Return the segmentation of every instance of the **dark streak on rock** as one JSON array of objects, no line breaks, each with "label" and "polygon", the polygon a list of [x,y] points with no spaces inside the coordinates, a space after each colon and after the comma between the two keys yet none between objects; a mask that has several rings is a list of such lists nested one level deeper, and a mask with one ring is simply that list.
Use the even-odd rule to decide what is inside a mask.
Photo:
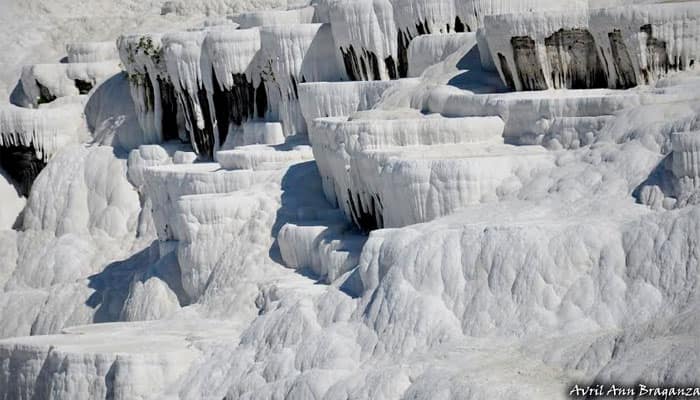
[{"label": "dark streak on rock", "polygon": [[536,53],[534,40],[527,36],[511,37],[511,45],[513,49],[514,58],[518,76],[524,90],[547,90],[546,80]]},{"label": "dark streak on rock", "polygon": [[637,85],[637,81],[629,52],[623,40],[622,35],[620,30],[615,30],[612,32],[608,33],[613,59],[613,65],[615,69],[616,75],[615,87],[619,89],[624,89],[633,87]]},{"label": "dark streak on rock", "polygon": [[178,131],[177,114],[178,110],[177,103],[177,99],[174,87],[172,83],[159,77],[157,80],[158,82],[161,100],[162,115],[162,119],[161,123],[163,140],[170,140],[179,138]]},{"label": "dark streak on rock", "polygon": [[499,60],[502,72],[507,86],[513,90],[516,90],[515,84],[512,73],[508,64],[506,57],[503,54],[499,53],[497,55]]},{"label": "dark streak on rock", "polygon": [[398,76],[402,78],[407,76],[408,70],[408,48],[412,39],[412,38],[407,32],[403,32],[399,31],[398,36],[398,44],[397,51],[398,67],[397,65],[398,72]]},{"label": "dark streak on rock", "polygon": [[584,29],[561,29],[544,39],[548,60],[551,67],[551,76],[553,88],[583,89],[608,87],[605,76],[593,37],[589,31]]},{"label": "dark streak on rock", "polygon": [[[351,44],[347,49],[341,47],[340,50],[343,57],[344,66],[349,78],[354,81],[358,81],[381,80],[380,64],[377,56],[374,52],[364,49],[357,51]],[[384,61],[390,79],[396,79],[399,75],[393,59],[390,55]]]}]

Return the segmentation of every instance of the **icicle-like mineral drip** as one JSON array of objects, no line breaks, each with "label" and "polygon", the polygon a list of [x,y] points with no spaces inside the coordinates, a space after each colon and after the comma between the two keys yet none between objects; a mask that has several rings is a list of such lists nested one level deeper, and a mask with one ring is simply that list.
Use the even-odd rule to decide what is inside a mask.
[{"label": "icicle-like mineral drip", "polygon": [[328,24],[304,24],[302,25],[285,25],[265,27],[261,28],[262,58],[262,74],[269,98],[268,103],[270,107],[268,119],[278,119],[282,122],[286,136],[306,132],[306,125],[299,107],[298,94],[298,84],[303,82],[324,81],[337,81],[344,76],[336,62],[333,38]]},{"label": "icicle-like mineral drip", "polygon": [[341,1],[331,3],[329,13],[334,40],[342,55],[345,69],[350,79],[355,80],[380,80],[395,79],[399,77],[398,66],[398,35],[392,5],[388,0],[360,0],[347,2]]},{"label": "icicle-like mineral drip", "polygon": [[209,103],[202,78],[200,62],[203,42],[207,31],[184,32],[170,33],[163,36],[163,54],[167,71],[175,89],[179,105],[183,112],[185,121],[185,127],[189,135],[194,151],[204,158],[209,159],[213,158],[214,144],[214,131],[209,109]]},{"label": "icicle-like mineral drip", "polygon": [[652,84],[670,72],[693,69],[700,58],[700,4],[696,2],[643,5],[591,10],[590,26],[600,52],[608,77],[608,87],[627,88],[640,84]]},{"label": "icicle-like mineral drip", "polygon": [[79,143],[87,137],[81,134],[82,104],[74,103],[52,108],[29,109],[12,106],[0,107],[0,165],[14,180],[21,195],[28,196],[33,182],[51,157],[63,147],[72,144]]}]

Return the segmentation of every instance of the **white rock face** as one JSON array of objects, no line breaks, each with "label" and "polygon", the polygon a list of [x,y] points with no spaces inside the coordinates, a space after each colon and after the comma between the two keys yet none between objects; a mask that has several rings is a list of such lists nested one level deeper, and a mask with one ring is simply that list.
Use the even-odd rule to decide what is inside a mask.
[{"label": "white rock face", "polygon": [[304,83],[299,85],[301,111],[308,127],[315,118],[347,116],[357,111],[364,111],[372,108],[379,103],[384,93],[389,89],[395,87],[410,87],[417,84],[417,80],[405,79],[388,81],[369,81]]},{"label": "white rock face", "polygon": [[233,19],[243,29],[254,27],[273,25],[286,25],[305,24],[313,22],[314,10],[313,6],[287,10],[269,10],[245,12],[236,15]]},{"label": "white rock face", "polygon": [[285,132],[285,137],[306,132],[306,124],[301,112],[299,104],[297,84],[307,81],[317,81],[340,80],[343,75],[335,57],[335,44],[329,25],[317,24],[302,24],[298,25],[282,25],[265,27],[261,28],[261,40],[263,51],[262,62],[265,73],[270,73],[275,82],[265,83],[268,95],[268,103],[270,107],[268,118],[281,121]]},{"label": "white rock face", "polygon": [[422,35],[411,41],[408,50],[408,76],[417,77],[430,66],[444,60],[450,55],[466,44],[471,41],[476,41],[476,33],[453,33],[451,34],[434,34]]}]

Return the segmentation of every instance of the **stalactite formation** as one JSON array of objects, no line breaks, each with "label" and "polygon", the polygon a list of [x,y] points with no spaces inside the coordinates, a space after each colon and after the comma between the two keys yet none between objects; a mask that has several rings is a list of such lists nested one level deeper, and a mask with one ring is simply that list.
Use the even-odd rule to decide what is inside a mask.
[{"label": "stalactite formation", "polygon": [[[351,80],[359,81],[360,80],[381,80],[381,72],[378,58],[376,54],[366,49],[361,49],[359,56],[352,44],[346,49],[340,48],[346,72]],[[391,79],[395,79],[399,75],[392,57],[388,56],[384,61],[387,70]]]},{"label": "stalactite formation", "polygon": [[459,16],[455,16],[454,28],[455,33],[470,32],[472,31],[470,26],[469,25],[465,25],[461,20]]},{"label": "stalactite formation", "polygon": [[347,205],[350,210],[352,219],[353,221],[363,232],[368,233],[372,231],[383,227],[382,219],[380,210],[377,207],[374,196],[370,196],[370,202],[368,210],[366,211],[359,194],[353,195],[352,191],[348,188],[348,203]]},{"label": "stalactite formation", "polygon": [[46,164],[46,162],[36,157],[36,151],[32,142],[27,146],[22,145],[4,146],[0,146],[0,167],[9,174],[19,193],[23,196],[28,197],[34,181]]},{"label": "stalactite formation", "polygon": [[641,70],[643,76],[646,82],[652,82],[667,74],[670,67],[676,68],[676,65],[671,66],[669,60],[667,52],[667,43],[653,36],[653,28],[649,23],[640,27],[640,31],[646,34],[646,44],[645,48],[646,52],[646,67]]}]

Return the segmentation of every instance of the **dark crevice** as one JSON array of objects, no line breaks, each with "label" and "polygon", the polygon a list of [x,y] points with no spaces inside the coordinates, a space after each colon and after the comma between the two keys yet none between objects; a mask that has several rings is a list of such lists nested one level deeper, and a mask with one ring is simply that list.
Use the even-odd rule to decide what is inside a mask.
[{"label": "dark crevice", "polygon": [[298,86],[297,81],[295,76],[291,75],[290,74],[290,78],[294,99],[298,99]]},{"label": "dark crevice", "polygon": [[398,64],[397,68],[398,72],[398,76],[402,78],[407,76],[408,70],[408,49],[410,42],[412,39],[408,34],[403,32],[399,32],[398,37],[398,52],[397,54]]},{"label": "dark crevice", "polygon": [[155,93],[150,77],[147,72],[142,78],[144,88],[146,108],[150,111],[153,111],[155,107]]},{"label": "dark crevice", "polygon": [[[377,56],[374,52],[364,49],[358,51],[351,45],[346,49],[341,47],[340,50],[343,58],[344,66],[349,78],[354,81],[358,81],[381,80],[380,62]],[[393,59],[390,55],[384,61],[390,79],[395,79],[401,75],[397,73],[397,69]]]},{"label": "dark crevice", "polygon": [[379,228],[383,227],[383,219],[380,212],[377,208],[374,196],[370,197],[369,211],[365,211],[363,205],[360,195],[353,196],[352,190],[348,189],[348,206],[351,212],[351,217],[356,226],[365,233],[368,233]]},{"label": "dark crevice", "polygon": [[392,56],[389,56],[384,60],[386,68],[387,68],[390,79],[395,80],[393,79],[398,79],[396,64]]},{"label": "dark crevice", "polygon": [[23,196],[28,197],[30,193],[33,183],[46,164],[43,160],[37,158],[36,153],[36,149],[32,143],[28,146],[19,145],[15,146],[0,146],[0,166],[9,176],[12,180],[18,192]]},{"label": "dark crevice", "polygon": [[162,113],[162,119],[161,123],[163,140],[170,140],[177,139],[179,136],[178,132],[177,115],[178,110],[175,90],[173,84],[166,80],[159,77],[157,80],[159,85]]},{"label": "dark crevice", "polygon": [[37,100],[37,104],[42,104],[49,103],[55,100],[56,96],[53,94],[51,92],[48,88],[43,85],[38,81],[36,81],[36,84],[39,90],[39,97]]},{"label": "dark crevice", "polygon": [[88,94],[93,87],[93,83],[90,81],[88,81],[77,79],[74,80],[75,86],[79,92],[79,94],[84,95]]}]

